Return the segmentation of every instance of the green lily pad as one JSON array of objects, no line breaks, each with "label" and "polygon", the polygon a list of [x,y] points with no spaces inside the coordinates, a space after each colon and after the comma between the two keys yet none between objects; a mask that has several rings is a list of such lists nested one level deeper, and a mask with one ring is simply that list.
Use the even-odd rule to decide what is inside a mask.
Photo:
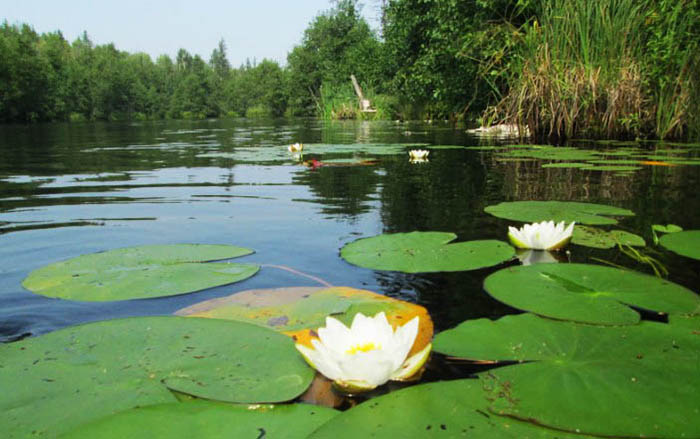
[{"label": "green lily pad", "polygon": [[659,239],[659,243],[664,247],[680,255],[688,257],[693,259],[700,260],[700,230],[688,230],[664,235]]},{"label": "green lily pad", "polygon": [[179,244],[175,245],[153,245],[118,249],[80,256],[40,268],[31,272],[21,285],[33,292],[50,297],[84,301],[107,301],[159,297],[183,294],[241,281],[255,274],[259,269],[258,265],[229,263],[200,263],[204,261],[228,259],[251,254],[252,250],[235,246],[217,245]]},{"label": "green lily pad", "polygon": [[434,232],[413,232],[409,233],[386,234],[357,240],[344,246],[341,250],[341,256],[349,263],[370,269],[398,271],[411,273],[472,270],[496,265],[512,258],[515,254],[513,248],[504,242],[493,240],[472,241],[448,244],[456,238],[454,233]]},{"label": "green lily pad", "polygon": [[60,439],[140,439],[148,439],[237,438],[278,437],[304,439],[317,428],[340,413],[328,408],[304,404],[239,406],[214,402],[201,400],[182,403],[162,404],[131,409],[80,427]]},{"label": "green lily pad", "polygon": [[647,244],[642,237],[627,231],[619,230],[606,231],[598,228],[576,225],[574,229],[571,242],[578,245],[589,247],[607,249],[615,247],[618,244],[633,246],[643,247]]},{"label": "green lily pad", "polygon": [[700,299],[697,294],[677,284],[652,276],[605,266],[582,264],[538,264],[529,266],[517,266],[503,269],[487,277],[484,283],[485,290],[496,299],[513,307],[556,319],[606,325],[626,325],[639,323],[640,315],[628,306],[666,313],[691,314],[700,312]]},{"label": "green lily pad", "polygon": [[344,287],[290,287],[286,288],[251,290],[236,293],[230,296],[207,300],[177,311],[177,315],[242,321],[259,325],[284,333],[294,338],[297,343],[308,344],[318,328],[326,325],[326,317],[330,315],[349,326],[357,312],[369,315],[385,312],[388,322],[395,327],[402,325],[415,317],[419,317],[419,328],[412,352],[420,352],[433,339],[433,323],[426,309],[418,305],[368,291]]},{"label": "green lily pad", "polygon": [[641,169],[641,166],[617,165],[592,165],[590,166],[586,166],[579,169],[585,170],[598,171],[609,171],[618,172],[635,171]]},{"label": "green lily pad", "polygon": [[596,159],[594,160],[588,160],[587,163],[598,165],[602,164],[613,165],[637,165],[641,162],[637,159]]},{"label": "green lily pad", "polygon": [[665,233],[675,233],[683,231],[683,228],[674,224],[661,225],[659,224],[655,224],[653,225],[652,226],[652,231],[656,232]]},{"label": "green lily pad", "polygon": [[554,163],[550,163],[542,165],[542,168],[580,168],[588,166],[584,163],[578,162],[556,162]]},{"label": "green lily pad", "polygon": [[651,226],[654,244],[659,245],[659,238],[657,233],[675,233],[683,231],[683,228],[674,224],[663,225],[655,224]]},{"label": "green lily pad", "polygon": [[575,221],[580,224],[598,225],[617,224],[617,221],[609,216],[634,216],[633,212],[629,210],[606,205],[576,202],[550,201],[517,201],[513,202],[503,202],[496,205],[488,206],[483,210],[496,217],[525,222],[538,222],[551,220],[557,222],[563,221],[570,222]]},{"label": "green lily pad", "polygon": [[669,324],[688,330],[693,334],[697,335],[700,334],[700,315],[695,315],[691,316],[685,315],[673,315],[669,317]]},{"label": "green lily pad", "polygon": [[524,363],[490,370],[479,375],[488,383],[484,388],[492,412],[562,430],[611,437],[675,438],[700,436],[700,400],[697,396],[697,386],[700,373],[700,338],[686,329],[667,324],[645,321],[633,326],[603,327],[548,320],[529,314],[503,317],[497,321],[482,319],[462,323],[458,327],[437,335],[433,349],[448,355],[477,360],[515,361]]},{"label": "green lily pad", "polygon": [[173,317],[149,317],[113,320],[68,328],[38,337],[0,346],[0,389],[0,422],[4,437],[27,437],[31,435],[56,436],[86,423],[130,408],[177,401],[171,390],[208,399],[231,402],[279,402],[293,399],[305,391],[313,379],[314,373],[297,353],[290,338],[261,327],[245,323],[219,320]]},{"label": "green lily pad", "polygon": [[488,412],[488,401],[484,398],[483,381],[470,379],[430,383],[414,386],[371,399],[333,418],[308,437],[312,439],[335,439],[373,437],[390,438],[443,437],[449,438],[464,437],[499,439],[514,439],[518,438],[541,439],[586,439],[590,436],[569,434],[564,432],[552,430],[506,417],[496,416]]},{"label": "green lily pad", "polygon": [[531,158],[543,160],[572,161],[582,161],[596,158],[595,151],[568,147],[557,147],[544,145],[546,146],[533,146],[529,149],[510,150],[497,153],[499,157],[520,158]]}]

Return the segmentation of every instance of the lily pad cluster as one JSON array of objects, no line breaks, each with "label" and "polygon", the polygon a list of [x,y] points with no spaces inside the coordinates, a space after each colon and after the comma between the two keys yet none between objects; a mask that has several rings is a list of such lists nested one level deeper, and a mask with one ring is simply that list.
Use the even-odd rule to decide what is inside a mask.
[{"label": "lily pad cluster", "polygon": [[[408,355],[425,360],[432,344],[433,324],[425,308],[367,291],[343,287],[321,288],[304,287],[246,291],[196,304],[177,312],[180,316],[121,319],[78,326],[0,347],[0,427],[9,438],[34,436],[97,437],[189,437],[203,435],[239,435],[261,437],[277,433],[290,437],[430,436],[435,435],[505,438],[700,437],[700,404],[694,386],[700,373],[700,299],[696,293],[666,280],[621,269],[587,264],[537,264],[502,268],[485,278],[484,289],[495,299],[528,313],[498,319],[467,321],[436,336],[433,350],[463,361],[493,363],[495,368],[477,374],[477,378],[417,385],[374,398],[344,412],[291,402],[307,390],[315,374],[296,351],[294,344],[311,347],[323,325],[347,325],[360,314],[386,316],[383,327],[407,328],[417,335]],[[36,270],[24,281],[24,287],[46,296],[80,300],[118,300],[181,294],[241,280],[256,273],[257,265],[213,262],[249,254],[253,251],[235,246],[141,246],[78,257]],[[456,235],[442,232],[414,232],[381,235],[352,242],[341,248],[341,256],[351,264],[366,268],[414,273],[471,270],[498,265],[514,258],[513,247],[498,240],[455,242]],[[515,221],[577,221],[573,243],[607,248],[615,244],[645,245],[643,238],[620,229],[608,230],[591,227],[617,225],[617,218],[634,215],[630,210],[597,204],[549,201],[501,203],[484,209],[492,215]],[[698,258],[698,231],[675,231],[660,238],[661,245],[686,256]],[[641,321],[640,311],[667,315],[669,323]],[[377,341],[343,348],[354,353],[375,350]]]},{"label": "lily pad cluster", "polygon": [[605,230],[591,225],[606,226],[618,224],[616,217],[626,217],[635,215],[631,210],[601,204],[558,201],[516,201],[514,202],[503,202],[496,205],[488,206],[483,210],[497,217],[521,222],[555,221],[576,222],[571,240],[573,244],[589,247],[608,249],[620,245],[644,247],[646,243],[642,237],[633,233],[621,229]]},{"label": "lily pad cluster", "polygon": [[543,168],[575,168],[586,171],[604,171],[613,172],[619,176],[629,176],[634,172],[649,166],[667,166],[700,165],[700,157],[697,153],[697,149],[687,147],[687,145],[679,146],[666,145],[652,150],[640,147],[636,144],[606,144],[604,149],[584,149],[576,147],[567,147],[547,145],[510,145],[498,147],[474,147],[481,149],[489,149],[494,151],[497,160],[506,161],[540,160]]},{"label": "lily pad cluster", "polygon": [[323,163],[329,160],[343,159],[348,163],[358,162],[356,163],[366,162],[371,158],[379,156],[386,156],[407,154],[407,151],[411,148],[425,147],[425,144],[303,144],[303,151],[289,152],[288,145],[280,146],[254,147],[238,147],[229,152],[210,152],[198,154],[198,158],[225,159],[240,163],[265,164],[298,163],[307,157],[322,158]]}]

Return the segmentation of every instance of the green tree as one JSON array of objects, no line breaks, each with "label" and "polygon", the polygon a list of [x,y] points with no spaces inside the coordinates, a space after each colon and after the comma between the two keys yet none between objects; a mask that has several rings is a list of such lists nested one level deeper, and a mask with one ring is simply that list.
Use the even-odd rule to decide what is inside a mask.
[{"label": "green tree", "polygon": [[316,17],[305,31],[301,45],[297,46],[288,54],[287,61],[289,73],[289,88],[290,104],[295,114],[309,115],[314,113],[322,84],[327,84],[331,87],[349,83],[351,74],[355,74],[364,86],[380,88],[384,81],[381,44],[360,14],[356,0],[339,0],[333,9]]},{"label": "green tree", "polygon": [[46,57],[42,57],[38,49],[40,39],[36,32],[26,24],[19,27],[4,22],[0,30],[0,120],[7,122],[27,122],[46,119],[47,115],[41,110],[46,108],[45,104],[49,91],[49,80],[51,73],[51,65]]}]

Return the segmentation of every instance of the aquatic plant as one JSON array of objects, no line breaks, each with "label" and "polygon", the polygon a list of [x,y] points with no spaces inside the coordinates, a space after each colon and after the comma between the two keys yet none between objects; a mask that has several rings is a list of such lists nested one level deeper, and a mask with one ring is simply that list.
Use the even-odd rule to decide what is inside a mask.
[{"label": "aquatic plant", "polygon": [[351,393],[371,390],[391,380],[403,381],[417,373],[429,356],[431,345],[427,345],[424,349],[412,356],[408,357],[418,333],[419,317],[415,317],[408,322],[394,330],[387,320],[386,315],[381,312],[372,317],[368,317],[361,313],[355,314],[352,324],[349,328],[333,317],[326,317],[326,327],[317,328],[318,338],[311,341],[313,349],[297,342],[296,347],[309,364],[335,383],[340,388]]},{"label": "aquatic plant", "polygon": [[543,221],[538,223],[526,224],[519,229],[509,226],[508,231],[508,236],[511,242],[517,247],[523,249],[548,250],[557,250],[565,246],[571,239],[574,228],[575,222],[572,222],[566,227],[564,220],[556,224],[552,221]]}]

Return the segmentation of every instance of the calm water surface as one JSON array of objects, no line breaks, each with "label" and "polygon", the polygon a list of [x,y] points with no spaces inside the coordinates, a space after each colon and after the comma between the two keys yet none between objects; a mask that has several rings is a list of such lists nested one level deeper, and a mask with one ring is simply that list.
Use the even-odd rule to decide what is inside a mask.
[{"label": "calm water surface", "polygon": [[[609,204],[634,210],[637,216],[623,220],[620,228],[642,235],[650,242],[650,224],[671,222],[687,228],[700,228],[700,166],[647,167],[628,177],[617,177],[614,173],[573,169],[543,169],[538,161],[500,161],[488,151],[434,149],[427,164],[411,165],[404,154],[382,156],[371,166],[324,166],[314,170],[301,164],[239,163],[229,158],[197,157],[201,153],[230,152],[242,147],[272,147],[295,142],[341,144],[366,143],[425,143],[435,145],[478,145],[483,142],[450,125],[382,122],[236,121],[160,122],[136,124],[62,124],[0,127],[0,341],[9,341],[84,322],[129,316],[169,314],[192,303],[249,289],[307,285],[316,285],[312,280],[288,271],[265,266],[256,276],[240,283],[176,297],[108,303],[83,303],[41,297],[23,289],[21,283],[29,272],[44,265],[83,254],[135,245],[185,243],[230,244],[253,248],[256,253],[236,261],[286,266],[336,285],[367,289],[427,306],[439,331],[469,318],[497,317],[516,311],[491,299],[481,288],[484,277],[503,266],[470,272],[416,275],[374,271],[348,265],[339,256],[339,248],[353,240],[382,233],[433,230],[455,232],[459,239],[506,239],[507,222],[483,213],[484,206],[507,200],[571,200]],[[697,291],[700,284],[699,263],[661,250],[652,254],[670,269],[670,279]],[[571,245],[569,260],[589,263],[594,256],[647,273],[652,271],[614,250],[594,250]]]}]

